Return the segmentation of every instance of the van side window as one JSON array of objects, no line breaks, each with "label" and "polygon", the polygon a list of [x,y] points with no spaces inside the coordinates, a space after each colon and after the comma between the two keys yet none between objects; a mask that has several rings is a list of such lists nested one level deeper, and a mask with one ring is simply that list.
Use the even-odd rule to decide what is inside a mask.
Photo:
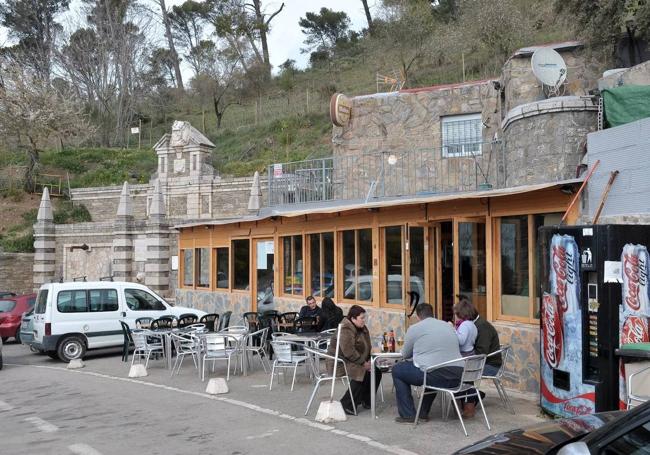
[{"label": "van side window", "polygon": [[93,290],[89,290],[90,312],[103,312],[118,311],[118,297],[116,289],[97,289]]},{"label": "van side window", "polygon": [[144,291],[136,289],[125,289],[125,295],[126,303],[129,309],[135,311],[162,311],[166,310],[165,305],[152,295]]},{"label": "van side window", "polygon": [[59,292],[57,298],[57,308],[59,312],[66,313],[87,312],[88,310],[87,305],[86,290],[69,290]]},{"label": "van side window", "polygon": [[35,313],[38,314],[44,314],[46,310],[46,305],[48,294],[48,289],[44,289],[39,291],[37,298],[37,303],[35,309]]}]

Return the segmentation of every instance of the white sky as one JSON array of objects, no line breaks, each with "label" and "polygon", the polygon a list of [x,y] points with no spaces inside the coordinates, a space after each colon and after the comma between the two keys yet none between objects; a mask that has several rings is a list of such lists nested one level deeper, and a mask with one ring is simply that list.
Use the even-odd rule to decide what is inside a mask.
[{"label": "white sky", "polygon": [[[324,6],[337,11],[345,11],[350,18],[352,30],[359,30],[367,26],[362,4],[360,0],[284,0],[285,6],[282,12],[271,22],[271,32],[269,38],[269,50],[272,65],[276,68],[289,58],[296,61],[298,67],[303,68],[307,66],[310,54],[301,54],[300,50],[303,45],[304,36],[298,24],[300,17],[304,17],[306,12],[317,12]],[[264,11],[270,14],[276,10],[283,2],[279,0],[265,0],[263,3]],[[8,44],[6,30],[0,27],[0,45]],[[185,0],[169,0],[166,2],[169,9],[174,5],[182,4]],[[79,0],[73,0],[71,4],[71,11],[78,11],[80,4]],[[373,5],[380,0],[370,0],[371,14],[377,13]],[[69,22],[69,18],[63,17],[59,21],[65,24]],[[141,0],[150,4],[153,0]]]}]

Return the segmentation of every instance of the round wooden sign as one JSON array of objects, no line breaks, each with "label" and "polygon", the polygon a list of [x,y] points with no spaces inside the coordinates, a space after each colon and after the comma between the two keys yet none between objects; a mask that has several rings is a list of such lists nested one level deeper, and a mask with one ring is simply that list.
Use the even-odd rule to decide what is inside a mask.
[{"label": "round wooden sign", "polygon": [[339,93],[336,93],[332,95],[330,103],[330,115],[332,123],[336,126],[343,127],[348,125],[350,120],[352,104],[351,100],[343,94]]}]

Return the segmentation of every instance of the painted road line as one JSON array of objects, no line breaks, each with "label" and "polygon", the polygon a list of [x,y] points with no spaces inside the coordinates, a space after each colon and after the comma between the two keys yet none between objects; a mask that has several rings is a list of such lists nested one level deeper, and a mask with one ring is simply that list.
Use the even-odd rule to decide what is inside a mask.
[{"label": "painted road line", "polygon": [[4,402],[5,401],[0,401],[0,411],[9,411],[13,409],[14,409],[14,407],[8,403]]},{"label": "painted road line", "polygon": [[417,455],[416,453],[400,447],[388,445],[372,439],[366,436],[346,432],[337,429],[333,426],[320,424],[307,419],[303,417],[298,418],[278,411],[265,408],[255,404],[229,398],[206,394],[207,393],[186,390],[175,387],[145,381],[137,379],[127,378],[89,371],[75,370],[69,370],[65,368],[39,365],[33,365],[15,364],[19,366],[55,370],[66,373],[79,374],[118,381],[132,383],[144,386],[161,389],[225,403],[250,410],[256,412],[270,415],[325,432],[355,440],[359,442],[388,453],[399,455]]},{"label": "painted road line", "polygon": [[79,455],[102,455],[101,453],[92,447],[86,444],[81,443],[73,444],[67,447],[73,453]]},{"label": "painted road line", "polygon": [[48,433],[52,433],[57,431],[58,427],[38,417],[26,417],[24,421],[32,424],[38,429],[43,432]]}]

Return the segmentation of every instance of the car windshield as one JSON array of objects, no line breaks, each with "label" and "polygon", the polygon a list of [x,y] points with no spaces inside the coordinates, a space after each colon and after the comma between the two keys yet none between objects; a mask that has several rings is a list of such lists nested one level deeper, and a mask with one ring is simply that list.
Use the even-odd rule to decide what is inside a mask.
[{"label": "car windshield", "polygon": [[0,300],[0,312],[8,312],[12,311],[15,307],[16,306],[16,302],[12,300]]}]

